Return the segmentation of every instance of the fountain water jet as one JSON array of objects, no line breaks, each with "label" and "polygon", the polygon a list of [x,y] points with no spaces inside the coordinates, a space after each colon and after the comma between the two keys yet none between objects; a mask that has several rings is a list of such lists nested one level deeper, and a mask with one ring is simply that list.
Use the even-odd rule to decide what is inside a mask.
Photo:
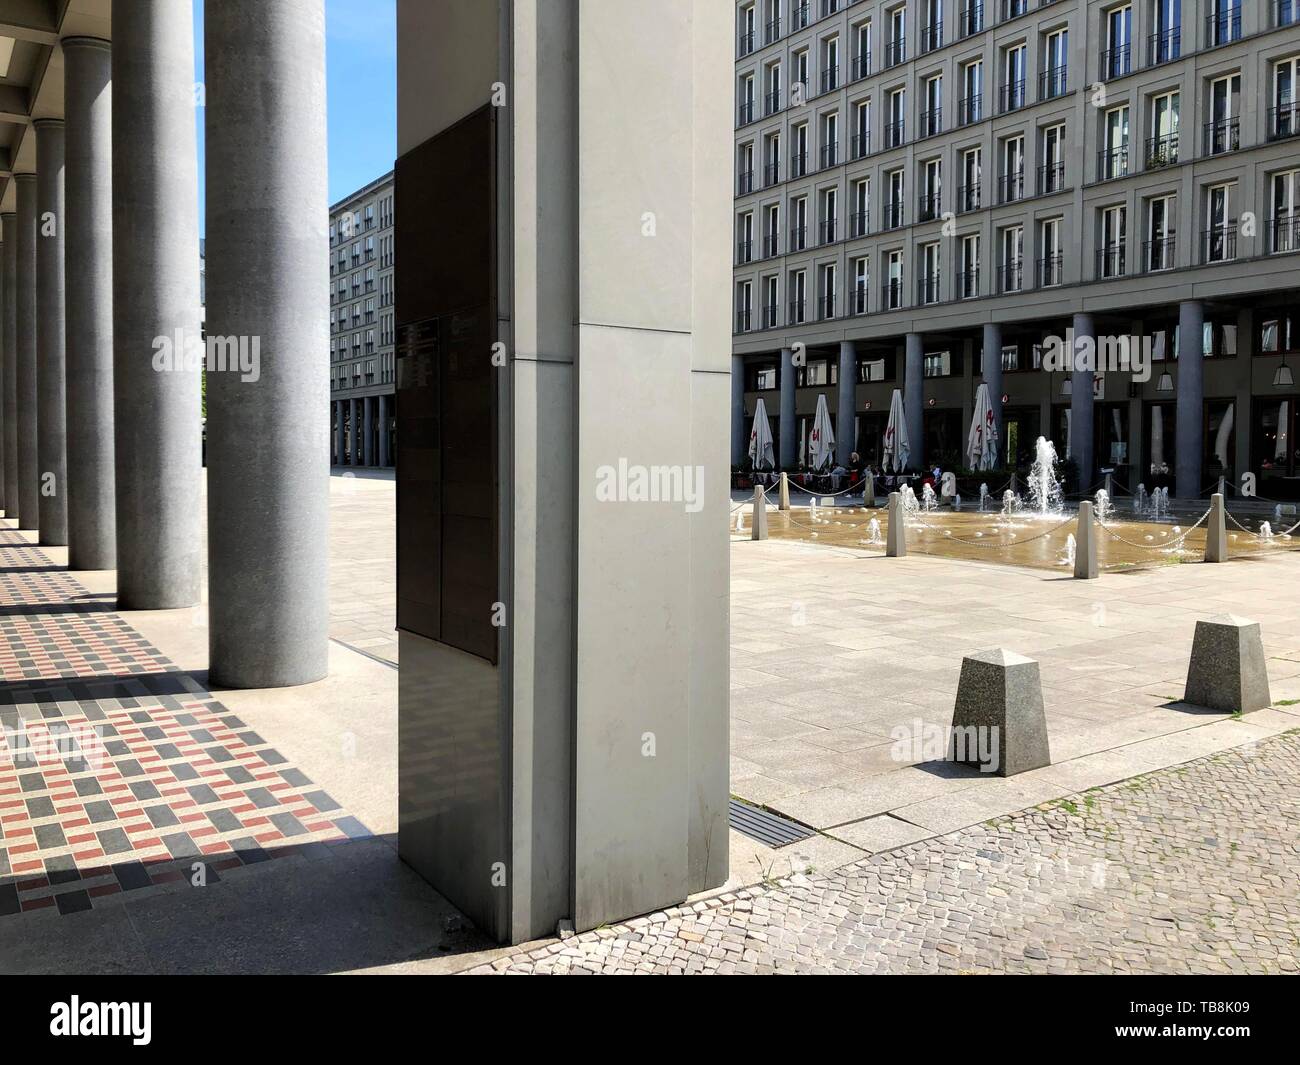
[{"label": "fountain water jet", "polygon": [[1054,516],[1062,513],[1063,501],[1061,486],[1057,479],[1055,469],[1059,460],[1054,444],[1043,437],[1038,437],[1035,447],[1035,458],[1030,471],[1029,495],[1031,508],[1037,512],[1039,516]]}]

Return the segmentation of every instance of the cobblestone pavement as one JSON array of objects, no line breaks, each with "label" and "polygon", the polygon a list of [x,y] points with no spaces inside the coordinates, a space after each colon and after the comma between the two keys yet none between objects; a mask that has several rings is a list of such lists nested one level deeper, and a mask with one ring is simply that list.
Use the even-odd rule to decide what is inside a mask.
[{"label": "cobblestone pavement", "polygon": [[1039,973],[1296,972],[1300,963],[1300,793],[1296,789],[1299,731],[880,854],[824,874],[801,875],[644,917],[503,958],[470,972],[549,973],[865,972],[892,973],[983,972]]}]

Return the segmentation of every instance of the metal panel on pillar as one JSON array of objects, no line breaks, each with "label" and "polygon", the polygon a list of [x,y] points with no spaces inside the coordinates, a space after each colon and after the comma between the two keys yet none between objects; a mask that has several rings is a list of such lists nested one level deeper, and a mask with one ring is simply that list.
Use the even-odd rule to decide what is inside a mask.
[{"label": "metal panel on pillar", "polygon": [[36,262],[37,194],[35,173],[15,174],[17,217],[17,231],[15,273],[16,371],[17,439],[16,443],[20,528],[37,530],[39,521],[39,475],[37,441],[38,402],[37,397],[37,349]]}]

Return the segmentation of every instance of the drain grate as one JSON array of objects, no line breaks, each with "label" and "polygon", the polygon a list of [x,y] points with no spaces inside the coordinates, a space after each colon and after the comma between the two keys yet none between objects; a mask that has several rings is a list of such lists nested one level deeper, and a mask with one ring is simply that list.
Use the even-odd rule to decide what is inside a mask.
[{"label": "drain grate", "polygon": [[729,802],[730,825],[735,830],[770,847],[777,848],[808,838],[815,834],[814,830],[804,825],[739,799],[732,798]]}]

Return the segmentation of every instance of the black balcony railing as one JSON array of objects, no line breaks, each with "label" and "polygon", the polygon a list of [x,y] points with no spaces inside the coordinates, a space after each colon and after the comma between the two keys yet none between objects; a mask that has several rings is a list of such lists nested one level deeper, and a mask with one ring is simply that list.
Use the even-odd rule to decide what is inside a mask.
[{"label": "black balcony railing", "polygon": [[1020,200],[1024,194],[1024,176],[1023,171],[1018,171],[1002,175],[999,179],[999,202],[1004,204]]},{"label": "black balcony railing", "polygon": [[982,2],[967,0],[963,0],[959,14],[957,31],[959,38],[965,38],[981,31],[984,27],[984,6]]},{"label": "black balcony railing", "polygon": [[764,258],[772,258],[779,254],[779,238],[777,234],[773,233],[767,233],[763,239],[763,254]]},{"label": "black balcony railing", "polygon": [[792,32],[807,27],[811,21],[811,13],[810,4],[805,2],[793,8],[791,13],[792,17]]},{"label": "black balcony railing", "polygon": [[755,105],[754,101],[742,101],[738,108],[738,124],[743,126],[755,120]]},{"label": "black balcony railing", "polygon": [[1151,170],[1175,164],[1178,160],[1178,147],[1179,137],[1177,133],[1173,133],[1146,139],[1145,145],[1144,161],[1144,169]]},{"label": "black balcony railing", "polygon": [[853,134],[851,141],[851,151],[853,159],[860,159],[869,153],[869,133],[860,133]]},{"label": "black balcony railing", "polygon": [[795,299],[790,301],[789,308],[788,324],[799,324],[805,321],[806,300]]},{"label": "black balcony railing", "polygon": [[1113,278],[1125,276],[1126,272],[1126,249],[1124,244],[1114,243],[1104,246],[1096,252],[1097,262],[1096,276],[1100,279]]},{"label": "black balcony railing", "polygon": [[919,119],[919,136],[923,138],[936,135],[942,132],[942,107],[938,106],[921,112]]},{"label": "black balcony railing", "polygon": [[1211,13],[1205,17],[1205,47],[1212,48],[1227,44],[1241,38],[1241,22],[1239,10]]},{"label": "black balcony railing", "polygon": [[927,53],[942,47],[943,41],[943,23],[941,19],[921,28],[921,53]]},{"label": "black balcony railing", "polygon": [[1099,151],[1098,156],[1098,180],[1102,181],[1128,175],[1129,169],[1128,145],[1120,146]]},{"label": "black balcony railing", "polygon": [[1269,222],[1269,249],[1271,253],[1286,253],[1300,250],[1300,211],[1292,211],[1280,214]]},{"label": "black balcony railing", "polygon": [[818,309],[818,314],[819,320],[826,320],[835,318],[835,298],[833,294],[828,294],[819,298]]},{"label": "black balcony railing", "polygon": [[765,99],[765,114],[771,115],[777,112],[781,109],[781,93],[778,88],[766,94]]},{"label": "black balcony railing", "polygon": [[1063,65],[1042,71],[1039,76],[1039,99],[1044,100],[1053,99],[1063,95],[1067,92],[1068,72],[1067,67]]},{"label": "black balcony railing", "polygon": [[765,26],[765,43],[770,44],[779,39],[781,35],[781,21],[779,16],[767,22]]},{"label": "black balcony railing", "polygon": [[859,282],[848,294],[850,315],[862,315],[868,313],[868,290],[866,284]]},{"label": "black balcony railing", "polygon": [[833,218],[823,219],[819,224],[819,242],[823,245],[833,243],[837,238],[837,219]]},{"label": "black balcony railing", "polygon": [[867,235],[869,222],[867,212],[863,211],[855,211],[850,216],[850,236],[855,238]]},{"label": "black balcony railing", "polygon": [[917,303],[921,306],[940,302],[941,296],[941,284],[940,275],[936,274],[919,276],[917,283]]},{"label": "black balcony railing", "polygon": [[884,64],[886,68],[891,68],[906,61],[906,39],[901,37],[886,43]]},{"label": "black balcony railing", "polygon": [[1001,0],[1000,6],[1001,20],[1005,21],[1019,16],[1025,14],[1028,8],[1028,0]]},{"label": "black balcony railing", "polygon": [[1174,236],[1171,235],[1143,242],[1143,267],[1146,272],[1151,272],[1172,269],[1175,264],[1176,245]]},{"label": "black balcony railing", "polygon": [[1181,31],[1178,27],[1149,34],[1147,41],[1147,66],[1154,66],[1169,62],[1180,57],[1181,51]]},{"label": "black balcony railing", "polygon": [[761,315],[761,328],[774,328],[778,323],[778,308],[774,305],[767,305],[762,308]]},{"label": "black balcony railing", "polygon": [[743,240],[738,242],[737,249],[737,264],[743,264],[752,262],[753,240]]},{"label": "black balcony railing", "polygon": [[751,311],[737,311],[736,318],[736,333],[742,333],[747,332],[751,330]]},{"label": "black balcony railing", "polygon": [[1274,27],[1282,27],[1300,22],[1300,0],[1273,0]]},{"label": "black balcony railing", "polygon": [[882,288],[882,309],[897,309],[903,306],[903,283],[901,279],[894,278],[885,282]]},{"label": "black balcony railing", "polygon": [[999,290],[1003,293],[1012,293],[1021,291],[1023,286],[1022,261],[1017,259],[1007,262],[1003,262],[998,269]]},{"label": "black balcony railing", "polygon": [[779,182],[779,163],[769,163],[764,165],[764,181],[765,187],[774,185]]},{"label": "black balcony railing", "polygon": [[1215,155],[1230,151],[1235,151],[1240,147],[1239,118],[1229,118],[1207,123],[1204,128],[1204,138],[1206,155]]},{"label": "black balcony railing", "polygon": [[1278,140],[1297,136],[1300,132],[1300,104],[1284,99],[1279,106],[1269,108],[1267,115],[1267,136],[1269,140]]},{"label": "black balcony railing", "polygon": [[1128,43],[1109,49],[1103,50],[1100,55],[1100,77],[1104,81],[1124,76],[1131,72],[1131,47]]},{"label": "black balcony railing", "polygon": [[1037,260],[1037,282],[1040,287],[1050,287],[1062,284],[1062,276],[1063,256],[1060,252],[1051,256],[1044,257]]},{"label": "black balcony railing", "polygon": [[905,137],[905,123],[903,118],[893,122],[887,123],[884,128],[885,148],[891,148],[900,146],[904,143]]},{"label": "black balcony railing", "polygon": [[1202,263],[1228,262],[1237,259],[1237,245],[1238,223],[1234,220],[1223,224],[1212,226],[1202,232]]},{"label": "black balcony railing", "polygon": [[883,213],[883,229],[890,230],[901,227],[904,223],[905,211],[902,202],[893,202],[884,204]]},{"label": "black balcony railing", "polygon": [[790,161],[790,178],[796,178],[807,175],[807,152],[800,152],[792,155]]},{"label": "black balcony railing", "polygon": [[820,164],[822,170],[832,166],[836,165],[838,161],[838,141],[832,141],[821,146],[820,151]]},{"label": "black balcony railing", "polygon": [[999,107],[1000,113],[1005,113],[1022,108],[1025,104],[1025,81],[1021,79],[1002,85],[999,91]]},{"label": "black balcony railing", "polygon": [[957,190],[957,213],[965,213],[978,210],[981,204],[981,189],[978,183],[959,186]]},{"label": "black balcony railing", "polygon": [[964,126],[979,121],[982,116],[982,94],[974,94],[961,99],[958,104],[959,109],[958,122],[960,126]]},{"label": "black balcony railing", "polygon": [[1038,191],[1040,195],[1058,192],[1064,188],[1065,182],[1065,169],[1063,161],[1054,163],[1042,164],[1037,169]]},{"label": "black balcony railing", "polygon": [[868,76],[870,72],[871,57],[871,53],[868,51],[855,56],[852,62],[852,76],[854,80],[859,80]]},{"label": "black balcony railing", "polygon": [[931,221],[939,217],[941,213],[941,196],[939,192],[935,192],[921,195],[918,201],[918,223]]},{"label": "black balcony railing", "polygon": [[838,87],[839,69],[837,64],[822,70],[820,74],[820,82],[821,92],[825,93],[833,91]]},{"label": "black balcony railing", "polygon": [[753,169],[739,172],[737,180],[738,194],[743,195],[747,194],[753,191],[754,187],[753,180]]},{"label": "black balcony railing", "polygon": [[755,34],[753,30],[750,30],[741,34],[739,40],[739,56],[746,56],[753,52],[755,45]]},{"label": "black balcony railing", "polygon": [[791,227],[789,248],[791,252],[795,252],[805,250],[806,246],[807,228],[806,226]]},{"label": "black balcony railing", "polygon": [[957,272],[955,282],[955,291],[958,299],[968,299],[977,297],[979,293],[979,271],[976,267],[971,269]]}]

